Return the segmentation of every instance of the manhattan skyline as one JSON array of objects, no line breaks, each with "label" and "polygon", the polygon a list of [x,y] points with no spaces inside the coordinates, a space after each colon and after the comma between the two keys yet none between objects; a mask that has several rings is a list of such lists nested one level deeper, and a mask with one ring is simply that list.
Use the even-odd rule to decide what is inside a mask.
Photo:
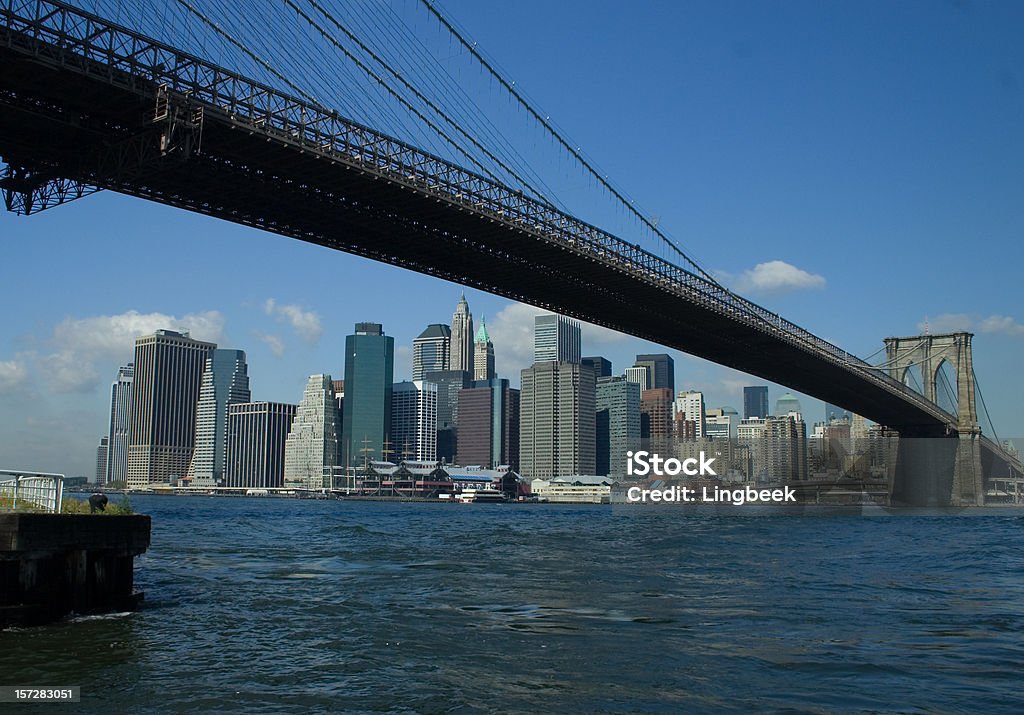
[{"label": "manhattan skyline", "polygon": [[[976,332],[974,365],[1000,437],[1024,435],[1018,404],[1024,382],[1014,365],[1024,331],[1016,297],[1020,260],[1022,139],[1013,130],[1023,113],[1020,47],[1010,42],[1022,12],[1014,7],[908,5],[821,8],[811,5],[688,5],[684,8],[562,5],[547,9],[549,22],[523,29],[529,14],[453,2],[448,9],[586,151],[727,285],[841,347],[867,357],[889,336],[966,329]],[[410,272],[114,194],[104,193],[28,218],[0,214],[4,264],[22,267],[0,287],[7,313],[0,334],[0,431],[6,464],[88,475],[118,365],[131,361],[131,340],[157,329],[188,329],[194,337],[248,352],[254,399],[296,403],[309,374],[343,372],[345,336],[354,321],[379,321],[396,342],[395,380],[411,378],[411,341],[430,323],[447,322],[461,287]],[[583,354],[609,357],[618,375],[641,353],[668,352],[676,360],[677,390],[704,390],[708,404],[742,407],[742,387],[763,382],[655,345],[584,325]],[[475,320],[486,317],[500,375],[514,380],[531,355],[533,309],[466,289]],[[680,30],[672,42],[650,41],[660,22]],[[572,52],[561,51],[566,26],[572,26]],[[812,423],[822,411],[815,400],[804,407]],[[771,403],[786,390],[772,388]],[[628,126],[628,145],[617,140]]]}]

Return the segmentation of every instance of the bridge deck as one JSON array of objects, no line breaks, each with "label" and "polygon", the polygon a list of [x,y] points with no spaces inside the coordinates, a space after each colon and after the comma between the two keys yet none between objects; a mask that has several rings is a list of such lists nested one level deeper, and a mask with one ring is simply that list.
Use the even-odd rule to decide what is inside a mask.
[{"label": "bridge deck", "polygon": [[955,435],[955,418],[896,381],[824,341],[712,283],[551,208],[531,203],[515,192],[333,114],[58,3],[0,1],[0,155],[12,169],[3,189],[26,196],[42,195],[48,181],[72,179],[79,184],[102,187],[244,224],[465,284],[644,338],[797,389],[914,436]]}]

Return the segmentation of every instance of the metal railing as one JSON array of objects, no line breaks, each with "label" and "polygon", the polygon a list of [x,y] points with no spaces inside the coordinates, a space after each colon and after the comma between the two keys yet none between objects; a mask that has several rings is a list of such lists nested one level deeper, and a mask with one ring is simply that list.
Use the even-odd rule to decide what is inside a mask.
[{"label": "metal railing", "polygon": [[60,513],[62,508],[64,475],[58,474],[10,470],[0,470],[0,511],[40,511],[48,513]]}]

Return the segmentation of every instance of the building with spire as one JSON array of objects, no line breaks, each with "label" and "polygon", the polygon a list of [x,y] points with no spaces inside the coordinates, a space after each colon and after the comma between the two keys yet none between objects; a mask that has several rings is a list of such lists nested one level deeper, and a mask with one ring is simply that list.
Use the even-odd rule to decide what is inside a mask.
[{"label": "building with spire", "polygon": [[488,381],[496,378],[494,347],[487,331],[485,321],[482,317],[481,323],[474,340],[474,373],[473,380],[478,381]]},{"label": "building with spire", "polygon": [[417,381],[424,380],[428,372],[449,370],[452,332],[448,325],[440,324],[430,324],[413,342],[412,363],[412,380]]},{"label": "building with spire", "polygon": [[467,372],[472,374],[474,370],[473,342],[474,334],[472,315],[465,297],[464,292],[461,296],[452,319],[450,343],[450,352],[449,369]]},{"label": "building with spire", "polygon": [[196,411],[195,430],[195,446],[187,473],[193,486],[216,486],[223,483],[227,448],[227,428],[228,408],[230,404],[249,402],[251,398],[245,352],[241,350],[214,349],[206,360]]},{"label": "building with spire", "polygon": [[308,489],[330,488],[332,484],[324,484],[324,473],[331,474],[338,461],[337,449],[338,439],[337,408],[331,375],[317,374],[309,377],[301,402],[296,411],[285,443],[284,460],[284,483],[286,487]]}]

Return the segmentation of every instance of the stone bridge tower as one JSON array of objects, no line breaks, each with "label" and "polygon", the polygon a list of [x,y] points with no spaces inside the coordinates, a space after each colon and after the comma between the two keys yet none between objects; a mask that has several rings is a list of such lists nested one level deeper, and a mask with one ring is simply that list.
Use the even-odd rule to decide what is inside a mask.
[{"label": "stone bridge tower", "polygon": [[885,338],[889,375],[904,384],[910,368],[917,367],[922,375],[923,397],[937,404],[939,371],[944,363],[948,363],[956,377],[956,422],[954,427],[957,434],[954,457],[951,440],[941,439],[915,440],[920,443],[900,450],[901,457],[914,461],[924,477],[933,484],[952,468],[952,480],[948,490],[944,486],[924,501],[959,506],[982,505],[984,501],[984,483],[981,460],[980,427],[978,423],[974,374],[972,360],[971,333],[962,332],[948,334]]}]

